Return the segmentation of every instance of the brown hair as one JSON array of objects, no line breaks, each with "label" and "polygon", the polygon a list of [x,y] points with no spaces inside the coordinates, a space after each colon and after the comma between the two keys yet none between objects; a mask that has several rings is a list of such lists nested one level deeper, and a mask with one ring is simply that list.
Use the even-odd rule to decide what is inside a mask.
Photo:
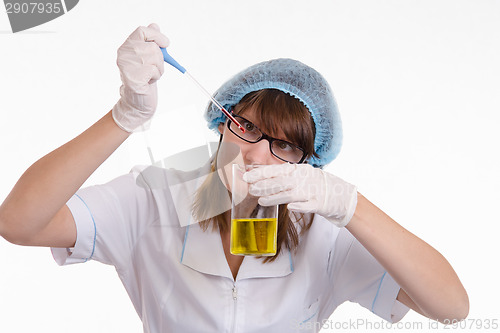
[{"label": "brown hair", "polygon": [[[231,108],[234,113],[241,115],[252,108],[259,122],[259,128],[270,136],[277,136],[282,130],[287,140],[299,146],[305,150],[307,157],[317,156],[314,150],[315,126],[310,113],[304,104],[292,96],[277,89],[263,89],[246,94],[238,104]],[[192,208],[193,216],[200,220],[200,225],[205,232],[211,226],[213,231],[218,230],[223,233],[228,232],[230,227],[224,213],[217,212],[218,207],[213,203],[221,203],[228,195],[228,191],[220,179],[216,170],[217,153],[211,164],[211,172],[197,192],[195,200]],[[299,234],[309,229],[313,219],[313,214],[292,213],[300,227],[299,232],[291,219],[286,205],[279,205],[278,216],[277,255],[272,257],[265,257],[264,262],[272,262],[280,254],[283,247],[293,250],[299,245]]]}]

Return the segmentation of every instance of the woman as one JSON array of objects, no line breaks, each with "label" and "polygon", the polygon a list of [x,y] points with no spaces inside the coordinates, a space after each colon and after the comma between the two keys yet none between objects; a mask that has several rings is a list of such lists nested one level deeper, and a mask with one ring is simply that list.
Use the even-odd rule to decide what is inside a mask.
[{"label": "woman", "polygon": [[[121,98],[111,111],[81,135],[37,161],[25,172],[0,208],[0,235],[19,245],[50,246],[59,265],[82,262],[92,259],[114,265],[144,325],[144,332],[219,332],[223,331],[264,332],[318,331],[337,306],[347,300],[359,303],[388,321],[399,321],[410,308],[432,319],[443,321],[464,319],[469,311],[467,294],[451,266],[437,251],[402,227],[358,193],[354,186],[322,170],[339,152],[341,141],[340,121],[331,91],[321,75],[309,67],[290,59],[279,59],[254,65],[237,75],[218,90],[215,99],[232,109],[236,118],[246,129],[244,134],[211,105],[207,111],[208,126],[220,132],[221,140],[217,154],[206,166],[194,172],[139,168],[104,185],[78,190],[91,173],[135,130],[151,120],[157,105],[156,82],[163,73],[163,59],[159,47],[168,47],[168,40],[155,24],[135,30],[118,51],[118,63],[123,84],[120,90]],[[258,196],[261,206],[280,204],[278,254],[270,259],[234,256],[229,251],[229,217],[225,168],[234,160],[249,164],[266,165],[244,174],[251,193]]]}]

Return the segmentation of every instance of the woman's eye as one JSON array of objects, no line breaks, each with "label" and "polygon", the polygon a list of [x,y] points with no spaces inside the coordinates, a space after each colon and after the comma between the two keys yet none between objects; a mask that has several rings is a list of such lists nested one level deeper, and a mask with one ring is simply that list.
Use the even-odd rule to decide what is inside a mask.
[{"label": "woman's eye", "polygon": [[279,143],[278,141],[278,148],[281,150],[289,150],[293,149],[291,145],[285,142],[280,141]]},{"label": "woman's eye", "polygon": [[247,122],[245,124],[245,129],[248,131],[253,131],[255,129],[255,125],[253,123]]}]

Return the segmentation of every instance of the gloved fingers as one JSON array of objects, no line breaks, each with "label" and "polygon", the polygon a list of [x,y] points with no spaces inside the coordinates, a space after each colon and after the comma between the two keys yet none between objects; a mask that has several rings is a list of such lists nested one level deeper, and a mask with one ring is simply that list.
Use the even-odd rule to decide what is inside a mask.
[{"label": "gloved fingers", "polygon": [[139,89],[150,82],[154,82],[159,79],[164,72],[164,63],[161,51],[154,43],[136,42],[129,42],[126,46],[125,44],[119,49],[117,62],[119,67],[122,78],[122,82],[133,89]]},{"label": "gloved fingers", "polygon": [[310,213],[315,212],[315,208],[313,207],[312,206],[310,202],[306,201],[302,202],[293,202],[288,204],[287,207],[288,210],[301,213]]},{"label": "gloved fingers", "polygon": [[129,37],[130,40],[134,40],[148,42],[152,42],[156,43],[160,47],[168,47],[170,43],[169,39],[164,35],[160,31],[158,25],[153,23],[147,27],[141,26],[136,29]]},{"label": "gloved fingers", "polygon": [[155,23],[152,23],[148,25],[148,28],[151,28],[155,30],[160,31],[160,29],[159,25]]},{"label": "gloved fingers", "polygon": [[247,172],[243,176],[243,180],[249,183],[254,183],[261,180],[268,178],[272,178],[293,173],[297,165],[295,164],[283,163],[285,164],[280,164],[260,166],[253,169]]},{"label": "gloved fingers", "polygon": [[258,202],[263,206],[267,206],[283,204],[288,204],[294,202],[299,202],[307,200],[302,194],[301,192],[296,189],[291,189],[293,190],[278,192],[280,193],[260,197]]},{"label": "gloved fingers", "polygon": [[287,191],[292,189],[297,185],[293,178],[287,177],[277,177],[275,178],[263,179],[249,185],[249,194],[256,196],[264,196],[276,194],[280,192]]},{"label": "gloved fingers", "polygon": [[161,75],[164,73],[164,61],[162,53],[160,49],[155,44],[151,43],[146,43],[143,47],[137,50],[138,53],[141,58],[143,65],[152,65],[156,66]]},{"label": "gloved fingers", "polygon": [[162,74],[156,65],[149,65],[148,66],[144,66],[144,76],[145,74],[146,78],[149,78],[148,83],[149,84],[151,84],[159,80]]},{"label": "gloved fingers", "polygon": [[[157,31],[157,35],[155,35],[154,40],[158,45],[159,46],[164,48],[168,47],[170,43],[169,39],[165,35],[160,32],[160,28],[157,23],[152,23],[147,27],[149,28]],[[149,41],[154,41],[150,39],[149,39],[146,40]]]},{"label": "gloved fingers", "polygon": [[280,192],[280,194],[262,197],[261,196],[258,200],[259,205],[264,206],[270,206],[283,204],[287,204],[288,202],[286,197],[284,197]]},{"label": "gloved fingers", "polygon": [[156,66],[148,65],[149,66],[133,67],[129,68],[125,71],[121,71],[121,76],[123,84],[128,88],[129,93],[134,94],[147,94],[150,89],[149,85],[157,81],[161,75]]}]

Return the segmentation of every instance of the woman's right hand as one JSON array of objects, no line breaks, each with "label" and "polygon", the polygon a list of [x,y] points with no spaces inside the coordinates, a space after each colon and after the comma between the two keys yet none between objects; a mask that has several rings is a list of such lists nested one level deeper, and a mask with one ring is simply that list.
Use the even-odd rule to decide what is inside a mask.
[{"label": "woman's right hand", "polygon": [[112,113],[113,119],[120,128],[128,132],[132,132],[152,118],[157,106],[157,92],[156,81],[160,78],[164,71],[164,60],[160,47],[166,47],[170,44],[168,38],[161,33],[158,25],[153,23],[146,27],[139,27],[132,33],[118,50],[117,64],[119,68],[122,82],[120,89],[121,98],[113,108]]},{"label": "woman's right hand", "polygon": [[69,209],[66,204],[88,178],[128,137],[133,130],[151,118],[156,108],[157,102],[156,82],[163,73],[163,56],[159,46],[166,47],[169,43],[168,39],[161,33],[155,24],[145,27],[141,27],[132,33],[118,51],[118,63],[123,84],[120,90],[121,98],[112,110],[80,135],[35,162],[21,177],[0,207],[0,236],[13,243],[23,245],[61,247],[73,247],[77,238],[76,224]]}]

